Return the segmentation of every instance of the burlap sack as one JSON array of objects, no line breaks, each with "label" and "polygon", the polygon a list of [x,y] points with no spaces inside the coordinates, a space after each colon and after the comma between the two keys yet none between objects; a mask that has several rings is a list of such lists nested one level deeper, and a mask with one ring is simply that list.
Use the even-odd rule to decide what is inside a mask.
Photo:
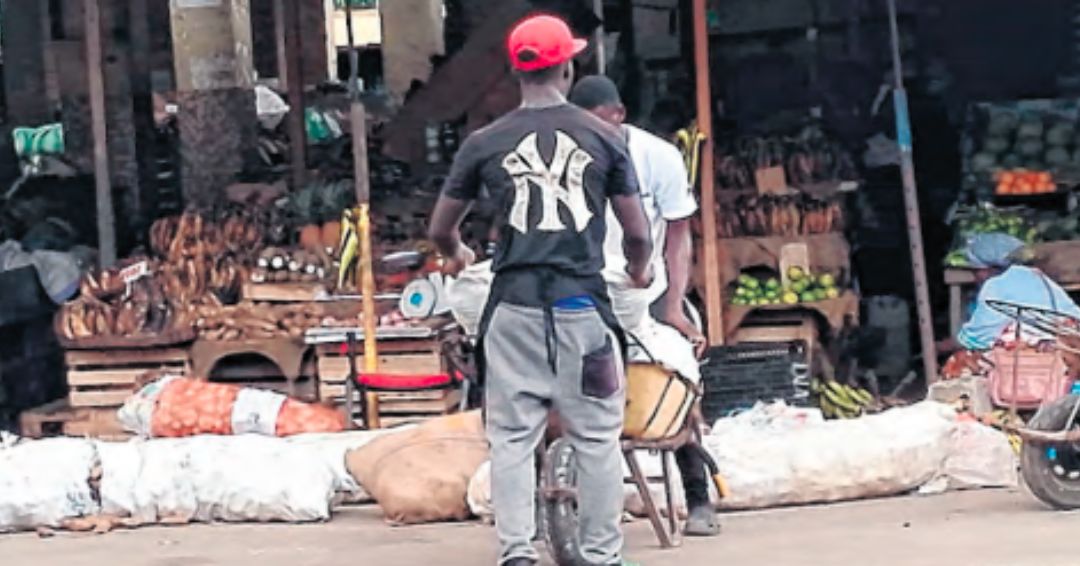
[{"label": "burlap sack", "polygon": [[399,525],[467,519],[471,516],[467,501],[467,493],[470,480],[489,455],[480,413],[476,411],[434,419],[410,430],[381,437],[358,449],[350,451],[346,456],[346,465],[351,475],[380,505],[388,522]]}]

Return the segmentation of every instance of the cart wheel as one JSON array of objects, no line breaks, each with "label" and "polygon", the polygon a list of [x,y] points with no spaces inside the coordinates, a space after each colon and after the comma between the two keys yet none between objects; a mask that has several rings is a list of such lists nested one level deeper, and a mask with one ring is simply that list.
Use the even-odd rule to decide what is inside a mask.
[{"label": "cart wheel", "polygon": [[542,489],[559,492],[558,496],[550,493],[542,497],[544,513],[543,525],[546,543],[553,559],[559,566],[574,566],[587,564],[581,554],[578,537],[579,529],[578,503],[576,498],[577,482],[576,456],[570,442],[565,438],[559,438],[551,443],[545,455],[542,479]]},{"label": "cart wheel", "polygon": [[[1057,509],[1066,510],[1080,508],[1080,444],[1053,444],[1025,441],[1021,451],[1021,467],[1022,475],[1031,492],[1041,501]],[[1041,408],[1029,424],[1029,428],[1041,431],[1058,431],[1080,427],[1079,422],[1066,423],[1072,415],[1076,403],[1080,402],[1080,396],[1070,395]]]}]

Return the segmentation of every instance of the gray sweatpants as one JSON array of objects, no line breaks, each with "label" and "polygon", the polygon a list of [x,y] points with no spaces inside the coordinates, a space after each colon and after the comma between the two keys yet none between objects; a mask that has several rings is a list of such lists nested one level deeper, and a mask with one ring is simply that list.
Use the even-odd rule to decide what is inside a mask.
[{"label": "gray sweatpants", "polygon": [[597,564],[620,564],[623,541],[620,525],[623,502],[623,476],[619,441],[623,422],[625,387],[618,343],[596,310],[555,311],[554,322],[557,343],[556,372],[552,371],[547,351],[543,310],[505,304],[497,305],[485,334],[487,436],[491,445],[493,506],[500,545],[500,565],[513,558],[538,559],[538,553],[531,543],[535,530],[536,448],[544,435],[549,407],[555,409],[577,454],[581,549],[587,561]]}]

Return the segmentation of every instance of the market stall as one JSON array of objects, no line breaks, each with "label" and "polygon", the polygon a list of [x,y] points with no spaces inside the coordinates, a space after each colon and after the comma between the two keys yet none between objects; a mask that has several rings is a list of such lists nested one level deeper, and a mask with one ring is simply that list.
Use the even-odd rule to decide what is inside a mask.
[{"label": "market stall", "polygon": [[1080,255],[1080,225],[1077,220],[1075,187],[1080,183],[1080,135],[1078,131],[1080,104],[1074,99],[1028,100],[998,103],[973,103],[968,109],[963,142],[963,188],[953,218],[954,250],[946,259],[945,281],[949,288],[949,328],[954,336],[964,319],[963,304],[975,281],[962,251],[964,243],[976,233],[1002,232],[1018,238],[1029,245],[1030,261],[1068,290],[1080,290],[1080,274],[1074,267]]}]

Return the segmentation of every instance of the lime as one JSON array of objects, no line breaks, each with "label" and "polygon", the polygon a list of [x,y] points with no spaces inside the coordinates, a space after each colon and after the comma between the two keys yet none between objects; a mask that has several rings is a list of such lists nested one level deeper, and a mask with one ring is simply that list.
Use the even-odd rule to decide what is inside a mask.
[{"label": "lime", "polygon": [[833,275],[826,273],[820,276],[818,280],[821,286],[827,288],[836,286],[836,281]]},{"label": "lime", "polygon": [[839,297],[840,293],[838,289],[834,287],[831,287],[825,290],[826,298],[831,299],[835,299]]},{"label": "lime", "polygon": [[805,303],[814,302],[816,299],[816,295],[812,292],[806,291],[801,293],[799,297],[801,302]]},{"label": "lime", "polygon": [[783,303],[791,305],[797,304],[799,301],[799,295],[792,291],[788,291],[783,294],[782,299]]},{"label": "lime", "polygon": [[795,266],[790,266],[787,274],[789,279],[793,282],[797,281],[801,279],[806,275],[804,271],[801,267]]},{"label": "lime", "polygon": [[765,288],[771,290],[776,290],[780,288],[780,281],[775,278],[769,278],[765,283]]},{"label": "lime", "polygon": [[815,296],[815,300],[819,301],[827,299],[827,291],[824,289],[818,289],[812,292]]},{"label": "lime", "polygon": [[750,278],[744,283],[747,288],[752,290],[756,290],[760,288],[760,283],[757,279]]}]

